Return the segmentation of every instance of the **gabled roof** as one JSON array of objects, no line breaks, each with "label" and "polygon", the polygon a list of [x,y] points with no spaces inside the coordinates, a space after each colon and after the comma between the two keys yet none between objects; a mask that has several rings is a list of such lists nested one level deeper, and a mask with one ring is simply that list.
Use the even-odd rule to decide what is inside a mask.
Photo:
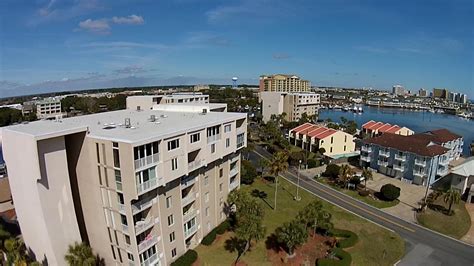
[{"label": "gabled roof", "polygon": [[474,157],[471,157],[464,162],[463,163],[452,168],[451,172],[458,175],[466,177],[473,176],[474,176]]},{"label": "gabled roof", "polygon": [[413,137],[414,135],[409,136],[405,136],[394,134],[383,134],[383,135],[365,140],[364,139],[364,143],[375,144],[383,147],[387,147],[399,150],[404,152],[408,152],[424,156],[432,157],[438,155],[442,155],[446,153],[449,149],[445,148],[438,144],[436,144],[429,140],[415,137]]},{"label": "gabled roof", "polygon": [[321,139],[323,139],[339,131],[322,126],[320,126],[308,123],[304,124],[299,126],[295,128],[290,130],[292,132],[296,132],[300,134],[306,135],[312,138]]},{"label": "gabled roof", "polygon": [[292,132],[296,132],[299,133],[303,131],[304,130],[308,129],[308,128],[313,126],[313,125],[309,123],[305,123],[305,124],[299,126],[291,130]]},{"label": "gabled roof", "polygon": [[437,129],[439,130],[434,130],[421,133],[414,134],[413,136],[417,138],[422,139],[428,140],[439,144],[445,143],[449,141],[452,141],[463,137],[461,136],[460,136],[446,129]]},{"label": "gabled roof", "polygon": [[397,125],[395,125],[385,131],[385,133],[395,133],[402,128]]},{"label": "gabled roof", "polygon": [[373,130],[373,131],[377,130],[381,133],[396,133],[396,132],[403,127],[401,127],[397,125],[392,125],[388,123],[378,122],[372,120],[362,125],[362,129]]}]

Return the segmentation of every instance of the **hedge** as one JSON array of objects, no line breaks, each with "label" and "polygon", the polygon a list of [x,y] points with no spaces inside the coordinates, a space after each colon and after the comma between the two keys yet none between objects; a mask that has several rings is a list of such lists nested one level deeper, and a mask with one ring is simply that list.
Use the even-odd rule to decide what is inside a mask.
[{"label": "hedge", "polygon": [[188,250],[187,252],[180,257],[175,261],[171,263],[171,266],[190,266],[197,260],[198,256],[197,252],[193,250]]},{"label": "hedge", "polygon": [[213,230],[207,234],[202,240],[201,242],[203,245],[210,246],[214,241],[216,237],[216,232],[217,231]]},{"label": "hedge", "polygon": [[214,241],[218,233],[220,235],[225,233],[225,232],[229,230],[230,226],[230,222],[227,220],[226,220],[223,222],[215,228],[204,237],[201,242],[202,244],[207,246],[211,245]]},{"label": "hedge", "polygon": [[361,196],[365,197],[369,195],[371,193],[367,190],[362,190],[357,193]]},{"label": "hedge", "polygon": [[352,258],[350,254],[350,253],[347,252],[340,248],[335,248],[331,250],[333,252],[335,257],[339,259],[340,260],[325,258],[319,259],[316,261],[316,265],[319,266],[350,266],[352,262]]},{"label": "hedge", "polygon": [[331,234],[336,237],[340,237],[345,238],[340,240],[337,243],[337,247],[340,248],[348,248],[353,246],[357,243],[358,239],[358,236],[354,232],[346,230],[337,229],[333,229],[332,231],[331,229]]},{"label": "hedge", "polygon": [[225,233],[230,227],[230,222],[227,220],[226,220],[223,222],[218,226],[213,230],[215,230],[217,234],[221,235]]}]

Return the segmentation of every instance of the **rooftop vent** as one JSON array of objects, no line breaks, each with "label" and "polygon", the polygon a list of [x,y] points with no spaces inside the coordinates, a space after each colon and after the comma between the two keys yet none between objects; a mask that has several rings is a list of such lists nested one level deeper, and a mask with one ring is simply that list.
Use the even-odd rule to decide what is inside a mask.
[{"label": "rooftop vent", "polygon": [[168,116],[164,114],[163,115],[162,113],[161,118],[167,118]]},{"label": "rooftop vent", "polygon": [[154,115],[150,115],[150,122],[155,122],[156,120],[156,116]]},{"label": "rooftop vent", "polygon": [[204,115],[207,114],[208,110],[206,109],[202,109],[201,115],[202,114]]},{"label": "rooftop vent", "polygon": [[131,126],[130,118],[125,118],[125,126],[126,128],[130,128]]}]

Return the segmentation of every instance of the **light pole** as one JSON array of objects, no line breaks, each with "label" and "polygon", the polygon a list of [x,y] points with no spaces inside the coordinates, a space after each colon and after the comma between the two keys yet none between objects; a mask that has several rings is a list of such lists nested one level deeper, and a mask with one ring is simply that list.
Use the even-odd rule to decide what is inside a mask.
[{"label": "light pole", "polygon": [[299,195],[300,177],[300,173],[301,163],[303,161],[299,160],[297,175],[297,183],[296,198],[295,196],[294,200],[299,201],[302,199],[300,198]]}]

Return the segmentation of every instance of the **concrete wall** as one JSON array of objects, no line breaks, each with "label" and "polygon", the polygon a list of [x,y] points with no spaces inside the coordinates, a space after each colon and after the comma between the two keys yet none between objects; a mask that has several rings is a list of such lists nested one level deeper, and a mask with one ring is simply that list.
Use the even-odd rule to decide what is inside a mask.
[{"label": "concrete wall", "polygon": [[280,93],[270,92],[261,92],[260,95],[260,99],[262,102],[262,112],[263,120],[264,122],[268,122],[271,118],[272,115],[278,115],[283,113],[283,109],[284,101],[283,97]]}]

